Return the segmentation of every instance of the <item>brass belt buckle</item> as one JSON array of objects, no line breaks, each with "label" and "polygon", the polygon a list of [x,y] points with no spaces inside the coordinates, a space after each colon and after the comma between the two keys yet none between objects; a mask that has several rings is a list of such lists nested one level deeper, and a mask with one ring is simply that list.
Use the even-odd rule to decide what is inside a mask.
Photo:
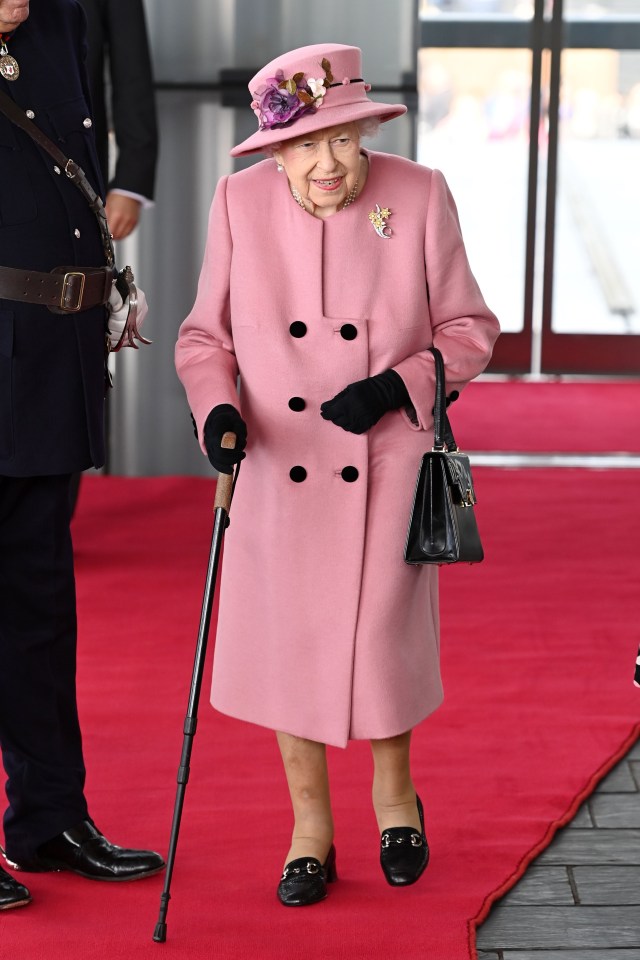
[{"label": "brass belt buckle", "polygon": [[[69,271],[64,274],[59,306],[64,312],[79,312],[81,309],[85,283],[85,273],[78,271]],[[73,285],[75,278],[80,278],[80,289],[74,305],[70,305],[69,301],[73,292]]]}]

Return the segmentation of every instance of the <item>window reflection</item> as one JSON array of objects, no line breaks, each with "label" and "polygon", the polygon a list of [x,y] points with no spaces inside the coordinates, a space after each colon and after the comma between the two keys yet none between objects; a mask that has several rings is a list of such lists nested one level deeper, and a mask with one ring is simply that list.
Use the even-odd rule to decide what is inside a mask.
[{"label": "window reflection", "polygon": [[[534,4],[533,0],[420,0],[419,14],[421,18],[442,14],[468,14],[470,18],[474,16],[491,14],[503,16],[507,15],[528,18],[533,16]],[[574,16],[604,19],[611,15],[639,14],[638,0],[564,0],[563,7],[564,16]],[[545,16],[550,18],[554,0],[545,0]]]},{"label": "window reflection", "polygon": [[471,264],[489,304],[498,315],[504,330],[514,333],[522,329],[523,315],[526,227],[526,205],[531,54],[528,50],[445,49],[426,48],[419,53],[419,108],[417,150],[418,160],[428,166],[443,169],[458,204],[462,228]]},{"label": "window reflection", "polygon": [[[564,50],[562,60],[553,315],[553,330],[562,333],[640,333],[640,272],[637,268],[637,228],[640,212],[640,52],[605,50]],[[419,54],[418,161],[444,170],[459,204],[462,225],[472,265],[490,304],[509,333],[521,330],[523,313],[531,55],[527,50],[424,49]],[[540,191],[538,207],[538,238],[544,235],[544,200],[548,118],[544,115],[539,130],[540,162]],[[543,110],[548,98],[548,55],[543,59]],[[542,257],[536,257],[536,286],[540,290]]]},{"label": "window reflection", "polygon": [[563,52],[560,112],[560,134],[553,317],[553,331],[575,333],[640,333],[640,274],[637,268],[637,224],[640,217],[640,189],[637,172],[640,167],[640,53],[608,50],[568,50]]},{"label": "window reflection", "polygon": [[420,7],[420,16],[424,18],[441,13],[447,13],[477,15],[495,14],[508,15],[529,18],[533,15],[533,0],[421,0]]}]

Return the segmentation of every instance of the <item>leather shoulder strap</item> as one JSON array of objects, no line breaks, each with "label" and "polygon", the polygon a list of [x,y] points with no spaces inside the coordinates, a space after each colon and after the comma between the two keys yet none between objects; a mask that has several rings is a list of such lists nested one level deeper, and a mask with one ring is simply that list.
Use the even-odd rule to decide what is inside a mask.
[{"label": "leather shoulder strap", "polygon": [[112,239],[108,226],[104,206],[100,197],[92,187],[82,169],[71,159],[66,157],[64,153],[29,119],[21,108],[4,92],[0,90],[0,111],[13,123],[24,131],[42,149],[53,158],[56,163],[65,173],[68,178],[80,191],[86,200],[97,219],[103,243],[104,252],[109,266],[115,266],[115,257]]}]

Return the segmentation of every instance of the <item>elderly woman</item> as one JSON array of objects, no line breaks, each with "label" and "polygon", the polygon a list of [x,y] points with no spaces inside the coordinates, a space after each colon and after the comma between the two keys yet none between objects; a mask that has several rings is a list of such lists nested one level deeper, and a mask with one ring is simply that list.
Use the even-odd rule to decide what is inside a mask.
[{"label": "elderly woman", "polygon": [[[306,905],[322,900],[337,874],[325,744],[345,747],[350,739],[369,739],[374,759],[373,805],[380,833],[382,871],[390,885],[416,882],[429,861],[423,811],[410,774],[410,731],[441,703],[437,568],[404,564],[403,547],[417,471],[422,454],[432,446],[434,388],[433,343],[444,354],[448,391],[459,390],[486,367],[499,329],[469,268],[453,200],[441,172],[361,147],[362,127],[403,115],[406,107],[370,101],[357,47],[323,43],[286,53],[262,69],[248,85],[260,129],[231,151],[235,157],[263,151],[269,158],[219,181],[211,210],[206,251],[195,305],[181,328],[175,356],[203,449],[216,469],[228,473],[246,454],[226,541],[211,702],[223,713],[276,730],[293,807],[294,827],[277,894],[284,905]],[[234,451],[220,447],[225,430],[238,436]]]}]

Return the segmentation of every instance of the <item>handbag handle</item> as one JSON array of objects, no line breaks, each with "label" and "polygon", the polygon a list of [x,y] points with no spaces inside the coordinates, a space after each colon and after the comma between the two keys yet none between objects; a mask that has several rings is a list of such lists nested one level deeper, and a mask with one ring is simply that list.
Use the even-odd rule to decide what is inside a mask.
[{"label": "handbag handle", "polygon": [[434,438],[433,451],[443,451],[454,452],[458,450],[446,410],[445,381],[445,372],[442,354],[438,348],[431,346],[430,350],[434,356],[435,378],[434,429]]}]

